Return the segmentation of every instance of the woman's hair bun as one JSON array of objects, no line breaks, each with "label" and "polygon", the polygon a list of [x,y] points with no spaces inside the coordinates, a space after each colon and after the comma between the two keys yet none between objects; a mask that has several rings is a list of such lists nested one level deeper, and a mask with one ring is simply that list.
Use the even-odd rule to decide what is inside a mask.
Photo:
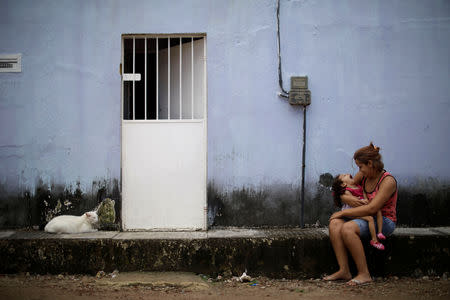
[{"label": "woman's hair bun", "polygon": [[377,152],[381,151],[380,150],[380,147],[378,147],[374,145],[373,144],[371,141],[370,146]]}]

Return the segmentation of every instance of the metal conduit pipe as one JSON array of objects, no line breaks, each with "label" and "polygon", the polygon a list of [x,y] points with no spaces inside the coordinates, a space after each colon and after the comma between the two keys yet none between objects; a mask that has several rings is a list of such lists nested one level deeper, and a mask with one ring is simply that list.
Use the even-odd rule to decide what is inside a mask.
[{"label": "metal conduit pipe", "polygon": [[306,144],[306,106],[303,106],[303,139],[302,160],[302,166],[301,187],[301,228],[304,228],[304,204],[305,200],[304,193],[305,187],[304,189],[305,181],[305,164]]}]

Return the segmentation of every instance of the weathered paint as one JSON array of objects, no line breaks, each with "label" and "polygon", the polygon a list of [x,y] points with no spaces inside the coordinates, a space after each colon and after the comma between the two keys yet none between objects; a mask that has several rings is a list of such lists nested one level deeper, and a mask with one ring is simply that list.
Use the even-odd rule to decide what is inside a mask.
[{"label": "weathered paint", "polygon": [[450,224],[449,216],[450,214],[450,184],[428,179],[419,182],[414,183],[408,186],[404,186],[400,185],[399,190],[399,198],[397,207],[399,224],[418,227],[419,226],[441,226]]},{"label": "weathered paint", "polygon": [[[214,188],[208,196],[210,224],[233,225],[251,225],[294,224],[298,216],[298,186],[301,179],[301,161],[302,119],[301,108],[291,106],[279,96],[276,33],[276,0],[239,1],[235,0],[180,0],[174,5],[172,1],[156,0],[127,2],[123,1],[55,1],[1,0],[0,53],[22,53],[22,73],[0,73],[0,204],[10,213],[2,218],[19,220],[23,225],[31,218],[27,207],[34,206],[40,178],[45,186],[74,187],[79,181],[82,194],[91,194],[91,183],[98,178],[120,179],[120,81],[121,33],[207,33],[208,129],[208,181]],[[285,89],[289,90],[289,76],[308,75],[313,104],[307,108],[306,189],[306,223],[325,220],[331,198],[319,182],[322,173],[356,172],[350,158],[356,149],[372,141],[382,148],[386,168],[396,176],[400,187],[399,216],[407,225],[417,217],[421,224],[441,223],[445,215],[449,215],[447,202],[450,177],[449,149],[450,111],[449,59],[450,47],[450,2],[445,0],[355,1],[332,1],[281,0],[280,18],[282,67]],[[428,178],[437,183],[416,189],[416,182]],[[227,217],[216,217],[216,207],[221,207]],[[48,196],[45,188],[39,191],[40,198]],[[420,203],[425,195],[425,210]]]},{"label": "weathered paint", "polygon": [[[116,215],[120,216],[120,196],[118,180],[103,180],[94,181],[90,190],[86,192],[81,191],[79,182],[72,186],[65,186],[54,184],[49,186],[44,184],[41,179],[36,185],[36,189],[32,191],[25,190],[16,194],[11,194],[1,193],[0,198],[0,228],[39,227],[41,230],[49,220],[55,216],[63,214],[80,215],[87,211],[95,209],[104,199],[108,197],[115,200]],[[116,224],[120,224],[120,219],[116,219]],[[111,225],[107,228],[111,229]]]},{"label": "weathered paint", "polygon": [[289,185],[270,186],[260,189],[244,188],[226,193],[222,193],[216,185],[210,184],[208,188],[208,221],[210,226],[272,226],[289,225],[294,226],[299,224],[300,207],[297,200],[298,189]]},{"label": "weathered paint", "polygon": [[[225,192],[213,182],[208,185],[208,223],[209,227],[220,226],[248,226],[252,227],[269,226],[300,226],[300,186],[279,185],[275,186],[267,186],[261,189],[243,188]],[[397,211],[397,226],[448,226],[450,222],[448,217],[450,213],[450,185],[430,180],[423,180],[422,184],[416,183],[412,187],[399,184]],[[334,205],[330,189],[333,177],[330,173],[325,173],[320,176],[319,182],[308,184],[305,194],[305,224],[309,227],[324,226],[328,224],[329,216],[338,209]]]}]

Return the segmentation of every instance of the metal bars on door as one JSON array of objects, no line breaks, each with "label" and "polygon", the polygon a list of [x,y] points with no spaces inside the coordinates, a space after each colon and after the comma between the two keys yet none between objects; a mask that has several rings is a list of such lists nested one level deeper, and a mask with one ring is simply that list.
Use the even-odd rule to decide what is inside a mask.
[{"label": "metal bars on door", "polygon": [[196,120],[204,118],[206,93],[205,74],[206,40],[204,36],[174,36],[170,35],[150,36],[137,36],[123,35],[123,62],[122,87],[123,105],[122,114],[124,120]]}]

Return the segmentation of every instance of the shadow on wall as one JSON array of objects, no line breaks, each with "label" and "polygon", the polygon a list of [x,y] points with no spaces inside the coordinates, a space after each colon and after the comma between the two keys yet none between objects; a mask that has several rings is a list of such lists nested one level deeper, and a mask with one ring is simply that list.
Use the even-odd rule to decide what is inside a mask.
[{"label": "shadow on wall", "polygon": [[[278,185],[266,186],[259,189],[247,188],[245,187],[226,192],[211,181],[208,185],[208,227],[225,227],[229,226],[246,227],[272,227],[276,226],[289,227],[295,227],[300,226],[300,188],[290,185]],[[426,184],[419,187],[404,187],[399,185],[399,191],[397,209],[398,226],[420,227],[435,226],[450,226],[450,184]],[[321,174],[318,183],[307,184],[305,188],[305,227],[327,227],[329,216],[339,208],[334,207],[330,188],[334,177],[329,173]]]},{"label": "shadow on wall", "polygon": [[104,198],[110,198],[115,200],[116,219],[116,223],[120,225],[120,214],[121,200],[120,196],[119,183],[117,179],[108,180],[104,179],[95,181],[92,184],[91,190],[83,192],[80,187],[80,182],[77,182],[75,186],[70,185],[68,186],[58,184],[46,185],[40,178],[33,194],[29,190],[19,192],[15,195],[5,193],[5,188],[0,185],[0,228],[26,228],[39,227],[39,229],[43,229],[47,222],[55,216],[64,214],[71,215],[80,215],[87,211],[95,209]]}]

